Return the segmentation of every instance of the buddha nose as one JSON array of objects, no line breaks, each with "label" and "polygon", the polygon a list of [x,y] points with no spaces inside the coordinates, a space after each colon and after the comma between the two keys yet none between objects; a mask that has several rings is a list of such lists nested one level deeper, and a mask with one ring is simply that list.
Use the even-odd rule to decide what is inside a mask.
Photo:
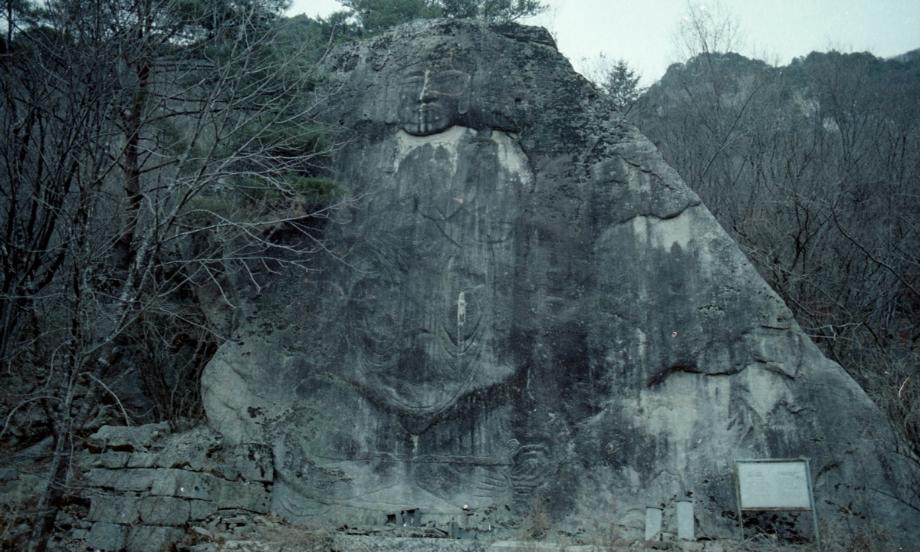
[{"label": "buddha nose", "polygon": [[419,101],[422,103],[431,103],[436,99],[436,95],[430,85],[430,71],[425,70],[424,79],[419,95]]}]

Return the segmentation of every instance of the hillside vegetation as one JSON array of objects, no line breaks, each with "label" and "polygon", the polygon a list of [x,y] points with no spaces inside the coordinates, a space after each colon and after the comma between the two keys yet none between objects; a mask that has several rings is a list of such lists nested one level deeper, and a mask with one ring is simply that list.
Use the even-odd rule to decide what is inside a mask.
[{"label": "hillside vegetation", "polygon": [[886,61],[867,53],[813,53],[782,68],[732,53],[703,52],[682,64],[676,64],[633,105],[628,115],[657,146],[746,252],[764,278],[783,297],[801,325],[830,358],[837,360],[890,416],[916,452],[920,452],[920,288],[920,103],[920,62],[912,55]]}]

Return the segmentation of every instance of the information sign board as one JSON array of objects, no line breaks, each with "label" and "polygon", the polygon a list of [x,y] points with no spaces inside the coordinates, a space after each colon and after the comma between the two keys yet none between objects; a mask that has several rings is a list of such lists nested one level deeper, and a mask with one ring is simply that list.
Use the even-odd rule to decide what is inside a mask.
[{"label": "information sign board", "polygon": [[810,467],[807,459],[777,459],[735,460],[735,467],[738,514],[742,540],[744,540],[744,532],[743,511],[779,510],[786,511],[811,511],[815,538],[815,547],[820,550],[820,538],[811,482]]},{"label": "information sign board", "polygon": [[793,460],[789,461],[737,461],[740,506],[742,510],[812,510],[812,504],[807,463],[803,460]]}]

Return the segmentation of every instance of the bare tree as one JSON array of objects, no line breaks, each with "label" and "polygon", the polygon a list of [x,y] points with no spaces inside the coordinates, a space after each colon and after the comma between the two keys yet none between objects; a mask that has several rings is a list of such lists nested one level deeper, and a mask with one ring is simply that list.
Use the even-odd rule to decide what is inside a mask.
[{"label": "bare tree", "polygon": [[672,38],[678,58],[684,60],[700,55],[708,56],[722,53],[736,52],[742,47],[742,38],[739,18],[726,6],[720,2],[711,2],[704,4],[694,4],[688,0],[685,11]]},{"label": "bare tree", "polygon": [[230,272],[254,275],[286,265],[308,270],[310,256],[324,249],[321,223],[340,196],[335,183],[324,177],[324,163],[334,142],[310,115],[321,100],[312,95],[315,55],[293,40],[282,42],[276,5],[270,2],[234,5],[217,2],[191,5],[167,0],[138,0],[113,6],[103,2],[52,2],[33,20],[10,18],[6,48],[16,54],[3,58],[4,108],[0,120],[6,138],[0,149],[2,223],[0,227],[0,348],[6,375],[21,382],[14,395],[7,396],[2,435],[23,409],[41,408],[49,422],[54,442],[47,487],[38,498],[28,550],[43,550],[54,521],[57,502],[67,493],[71,454],[84,427],[102,415],[105,401],[117,405],[119,417],[130,424],[132,416],[114,394],[118,383],[133,366],[167,419],[181,406],[167,386],[167,358],[185,343],[190,368],[202,367],[219,336],[208,326],[195,297],[198,288],[210,285],[231,309],[234,297],[226,285]]},{"label": "bare tree", "polygon": [[916,375],[920,338],[918,328],[920,245],[919,197],[915,190],[920,173],[920,113],[913,98],[920,93],[920,65],[879,59],[869,54],[816,53],[780,69],[734,54],[709,52],[672,67],[662,81],[651,88],[631,115],[738,241],[770,285],[780,293],[800,323],[829,356],[840,362],[892,417],[916,455],[920,453],[920,408]]}]

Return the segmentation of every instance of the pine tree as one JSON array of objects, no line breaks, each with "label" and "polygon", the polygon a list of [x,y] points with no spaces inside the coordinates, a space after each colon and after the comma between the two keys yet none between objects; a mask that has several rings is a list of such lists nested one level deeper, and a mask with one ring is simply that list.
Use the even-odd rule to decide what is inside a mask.
[{"label": "pine tree", "polygon": [[625,60],[620,59],[611,67],[605,71],[601,85],[606,93],[609,102],[618,112],[628,113],[641,96],[642,90],[638,85],[640,77],[628,64]]}]

